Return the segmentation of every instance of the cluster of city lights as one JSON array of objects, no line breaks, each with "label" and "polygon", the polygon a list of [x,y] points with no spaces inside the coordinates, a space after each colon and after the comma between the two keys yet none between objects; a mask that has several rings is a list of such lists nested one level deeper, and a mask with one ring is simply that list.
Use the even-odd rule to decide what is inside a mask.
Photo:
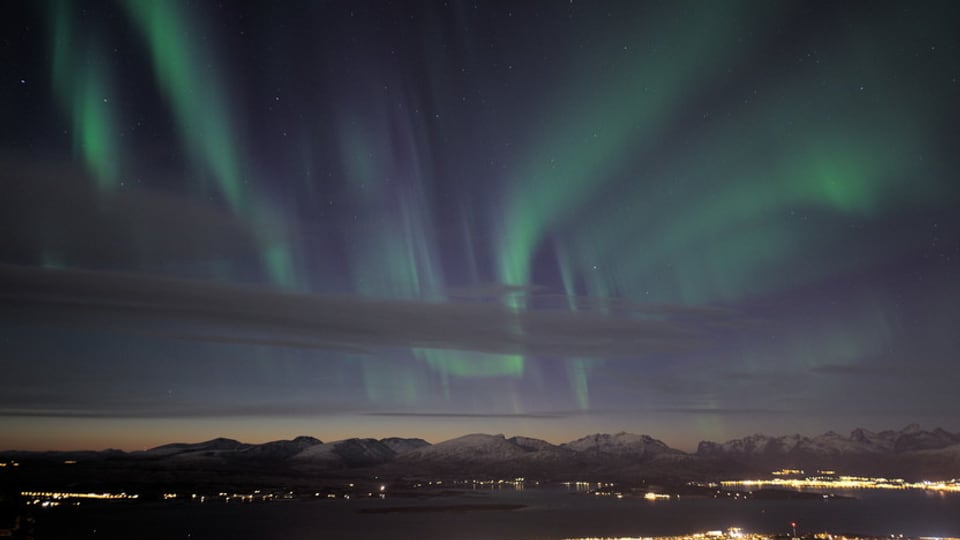
[{"label": "cluster of city lights", "polygon": [[138,499],[140,495],[134,494],[128,494],[124,492],[118,493],[107,493],[109,492],[99,493],[64,492],[42,491],[21,491],[21,496],[28,498],[38,498],[59,500],[66,499],[88,499],[109,500]]},{"label": "cluster of city lights", "polygon": [[612,488],[616,485],[611,482],[597,482],[578,481],[574,482],[561,482],[565,487],[574,489],[577,491],[600,491],[607,490],[607,488]]},{"label": "cluster of city lights", "polygon": [[586,537],[568,538],[564,540],[769,540],[773,537],[769,535],[746,533],[739,527],[731,527],[725,531],[719,530],[693,533],[684,535],[656,537]]},{"label": "cluster of city lights", "polygon": [[[520,490],[524,489],[526,485],[526,481],[524,477],[518,477],[510,479],[482,480],[475,479],[467,480],[457,480],[453,481],[453,485],[466,485],[470,486],[474,489],[494,489],[511,488],[516,490]],[[442,482],[436,482],[438,485]],[[539,481],[534,484],[539,484]]]},{"label": "cluster of city lights", "polygon": [[45,508],[57,506],[66,501],[71,501],[88,500],[107,500],[111,501],[124,500],[136,500],[140,496],[136,494],[119,493],[67,492],[45,491],[21,491],[21,496],[27,499],[27,505],[37,505]]},{"label": "cluster of city lights", "polygon": [[747,480],[725,481],[719,483],[724,486],[736,486],[761,488],[768,487],[799,489],[811,488],[820,489],[874,489],[907,490],[912,489],[943,492],[960,492],[960,480],[908,482],[902,479],[895,479],[849,476],[817,476],[802,478],[778,478],[762,480]]},{"label": "cluster of city lights", "polygon": [[[803,475],[805,471],[798,469],[781,469],[770,473],[775,476]],[[825,474],[834,474],[834,471],[819,471],[820,473]]]},{"label": "cluster of city lights", "polygon": [[[220,492],[215,495],[200,495],[193,493],[189,495],[189,501],[204,503],[211,501],[228,503],[233,502],[254,502],[258,501],[262,502],[285,499],[291,499],[295,497],[294,492],[267,492],[265,493],[260,490],[256,490],[246,493],[228,492]],[[181,497],[178,493],[166,493],[162,495],[164,500],[187,499],[185,495]]]},{"label": "cluster of city lights", "polygon": [[[747,532],[738,527],[732,527],[725,531],[717,530],[674,536],[648,537],[586,537],[568,538],[564,540],[771,540],[783,536],[774,534]],[[811,535],[815,540],[877,540],[877,537],[865,537],[849,535],[834,534],[826,532],[822,532]],[[891,535],[887,538],[891,540],[915,540],[904,535]],[[920,537],[916,540],[960,540],[956,538],[940,537],[934,538]],[[796,523],[790,523],[794,539],[796,540]]]}]

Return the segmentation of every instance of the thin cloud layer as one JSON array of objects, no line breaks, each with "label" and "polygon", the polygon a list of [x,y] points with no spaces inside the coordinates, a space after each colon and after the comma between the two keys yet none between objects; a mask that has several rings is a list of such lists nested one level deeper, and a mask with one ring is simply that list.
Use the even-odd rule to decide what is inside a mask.
[{"label": "thin cloud layer", "polygon": [[267,289],[121,273],[50,269],[5,265],[0,266],[0,302],[6,319],[82,326],[125,331],[147,331],[185,339],[343,350],[365,350],[371,348],[432,348],[547,357],[633,358],[689,353],[703,348],[715,337],[695,310],[682,310],[683,317],[640,319],[622,316],[549,310],[514,312],[498,305],[469,303],[437,303],[352,297],[286,294]]}]

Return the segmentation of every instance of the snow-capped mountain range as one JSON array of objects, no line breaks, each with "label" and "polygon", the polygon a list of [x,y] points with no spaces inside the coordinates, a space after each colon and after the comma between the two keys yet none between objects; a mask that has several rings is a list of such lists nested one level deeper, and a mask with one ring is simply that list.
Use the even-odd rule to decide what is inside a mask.
[{"label": "snow-capped mountain range", "polygon": [[[772,436],[757,434],[721,443],[702,441],[694,454],[680,451],[651,436],[625,433],[590,435],[561,445],[523,436],[472,434],[433,444],[418,438],[354,438],[328,442],[305,436],[260,444],[249,444],[223,438],[197,443],[173,443],[138,452],[83,452],[84,460],[92,457],[129,462],[146,461],[153,467],[274,467],[303,471],[340,471],[371,468],[394,473],[493,473],[520,474],[527,472],[556,478],[574,473],[662,475],[722,474],[769,470],[773,467],[835,467],[852,472],[865,472],[869,470],[937,472],[960,477],[960,433],[951,433],[939,428],[928,431],[912,424],[903,429],[872,432],[858,427],[847,436],[830,431],[814,438],[800,435]],[[40,458],[45,456],[61,459],[69,453],[0,452],[0,455]]]},{"label": "snow-capped mountain range", "polygon": [[960,444],[960,433],[950,433],[940,428],[929,431],[922,430],[919,425],[913,424],[899,431],[887,430],[879,432],[873,432],[860,428],[853,430],[849,437],[830,431],[815,437],[806,437],[798,434],[776,437],[758,434],[721,443],[701,442],[696,453],[701,456],[720,457],[764,457],[797,455],[802,456],[889,455],[926,450],[939,450]]}]

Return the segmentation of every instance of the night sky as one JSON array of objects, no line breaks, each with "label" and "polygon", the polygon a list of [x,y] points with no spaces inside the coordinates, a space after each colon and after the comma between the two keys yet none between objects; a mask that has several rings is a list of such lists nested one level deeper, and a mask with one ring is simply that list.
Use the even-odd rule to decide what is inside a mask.
[{"label": "night sky", "polygon": [[15,1],[4,4],[0,43],[0,448],[134,448],[227,436],[253,443],[305,434],[328,440],[356,436],[419,436],[434,442],[472,432],[522,434],[560,442],[595,432],[646,432],[682,449],[757,432],[776,434],[899,428],[911,422],[960,430],[960,5],[956,2],[805,2],[399,1],[393,2]]}]

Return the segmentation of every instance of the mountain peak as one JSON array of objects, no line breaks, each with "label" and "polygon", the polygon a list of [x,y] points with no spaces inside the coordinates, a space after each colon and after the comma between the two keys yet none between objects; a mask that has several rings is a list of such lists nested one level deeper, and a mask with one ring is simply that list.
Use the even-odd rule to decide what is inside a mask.
[{"label": "mountain peak", "polygon": [[[888,430],[876,432],[856,427],[848,436],[829,431],[814,437],[798,435],[771,436],[759,433],[721,443],[702,441],[695,455],[685,454],[648,435],[620,431],[615,433],[596,433],[559,445],[539,439],[518,435],[473,433],[431,445],[422,439],[392,437],[383,439],[353,438],[324,443],[313,437],[305,436],[259,444],[248,444],[220,437],[197,443],[174,443],[124,455],[123,460],[132,466],[189,467],[220,465],[262,468],[279,465],[281,471],[314,470],[340,470],[382,466],[392,473],[423,473],[499,475],[566,477],[586,471],[609,475],[628,471],[632,474],[654,471],[658,474],[684,474],[691,471],[757,471],[786,467],[807,469],[826,468],[849,471],[918,474],[929,471],[952,475],[960,464],[960,434],[937,428],[927,432],[914,424],[900,431]],[[86,452],[80,460],[111,458],[108,452]],[[64,453],[38,453],[42,459],[64,460]]]},{"label": "mountain peak", "polygon": [[778,459],[788,457],[795,458],[831,456],[835,458],[870,455],[875,457],[899,455],[911,452],[942,449],[960,442],[960,434],[952,434],[939,428],[932,431],[923,431],[918,424],[912,424],[900,431],[884,431],[877,433],[861,428],[853,429],[848,438],[831,430],[814,438],[803,437],[799,435],[774,437],[758,434],[721,443],[703,441],[698,447],[697,454],[703,456],[722,457]]},{"label": "mountain peak", "polygon": [[226,450],[235,449],[246,446],[245,444],[233,439],[221,437],[220,437],[197,443],[173,443],[157,446],[146,451],[150,452],[168,450],[182,450],[186,451],[195,450]]},{"label": "mountain peak", "polygon": [[431,444],[421,438],[410,438],[390,437],[388,438],[380,439],[380,442],[392,450],[397,454],[401,454],[410,451],[429,446]]},{"label": "mountain peak", "polygon": [[911,423],[900,431],[901,434],[913,434],[922,431],[921,426],[917,423]]},{"label": "mountain peak", "polygon": [[647,435],[640,435],[624,432],[620,432],[612,435],[600,433],[589,435],[560,446],[578,452],[584,452],[592,454],[604,454],[620,456],[630,456],[641,457],[647,455],[671,450],[666,444]]}]

